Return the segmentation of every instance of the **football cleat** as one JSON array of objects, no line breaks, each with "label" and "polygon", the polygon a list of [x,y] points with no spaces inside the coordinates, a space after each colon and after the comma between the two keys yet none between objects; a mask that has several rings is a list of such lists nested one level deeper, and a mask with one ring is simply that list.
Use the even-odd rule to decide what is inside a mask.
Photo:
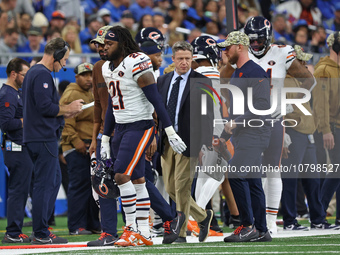
[{"label": "football cleat", "polygon": [[311,223],[311,229],[320,230],[331,230],[331,229],[335,230],[339,230],[340,228],[340,226],[338,225],[333,225],[329,223],[325,220],[324,222],[319,224],[315,224]]},{"label": "football cleat", "polygon": [[181,229],[183,225],[185,220],[185,216],[183,212],[181,212],[177,211],[177,215],[174,219],[170,221],[166,221],[164,224],[164,233],[163,244],[170,244],[174,242],[178,237]]},{"label": "football cleat", "polygon": [[193,235],[197,237],[198,236],[199,236],[200,229],[199,228],[197,222],[193,220],[189,220],[188,223],[187,228],[191,233]]},{"label": "football cleat", "polygon": [[242,225],[236,229],[231,235],[224,238],[224,242],[250,242],[251,240],[259,238],[259,233],[256,229],[255,227],[245,227]]},{"label": "football cleat", "polygon": [[4,239],[3,237],[2,243],[30,243],[30,239],[27,235],[23,234],[19,234],[18,236],[10,236],[9,234],[5,234]]},{"label": "football cleat", "polygon": [[137,246],[140,238],[140,234],[138,232],[134,231],[131,227],[128,226],[124,228],[124,231],[119,240],[114,243],[115,246],[120,246],[124,247],[131,246]]},{"label": "football cleat", "polygon": [[141,234],[139,234],[139,240],[137,241],[137,245],[140,246],[149,246],[153,245],[153,241],[151,237],[147,238],[145,237]]},{"label": "football cleat", "polygon": [[97,240],[88,242],[87,245],[87,246],[91,247],[92,246],[113,246],[118,239],[110,234],[105,232],[103,232],[99,238]]},{"label": "football cleat", "polygon": [[291,225],[284,226],[284,230],[291,231],[308,231],[309,229],[310,228],[301,225],[297,223],[293,223],[295,224],[289,224]]}]

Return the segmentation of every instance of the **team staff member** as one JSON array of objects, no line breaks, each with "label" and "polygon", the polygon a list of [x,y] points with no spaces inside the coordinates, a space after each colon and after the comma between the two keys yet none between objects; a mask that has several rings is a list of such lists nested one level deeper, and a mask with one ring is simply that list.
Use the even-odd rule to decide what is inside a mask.
[{"label": "team staff member", "polygon": [[[318,84],[312,93],[313,99],[313,105],[315,121],[317,128],[317,132],[315,132],[315,138],[317,147],[327,149],[330,157],[330,159],[332,164],[340,164],[340,114],[339,110],[340,92],[340,82],[339,78],[340,74],[340,32],[338,31],[329,36],[327,39],[327,44],[330,49],[330,55],[320,59],[315,68],[314,74],[317,80]],[[325,211],[327,209],[330,201],[334,194],[334,192],[340,188],[340,180],[339,171],[335,171],[335,165],[332,173],[329,173],[323,183],[321,194]],[[337,201],[337,224],[340,224],[340,201]],[[317,162],[323,164],[327,162]]]},{"label": "team staff member", "polygon": [[[232,141],[235,149],[233,158],[230,163],[231,167],[236,167],[237,173],[229,173],[229,180],[237,205],[240,214],[241,226],[235,230],[232,234],[224,239],[225,242],[269,241],[272,240],[266,225],[266,212],[265,197],[261,181],[261,172],[253,173],[242,172],[242,167],[257,166],[260,168],[262,152],[268,147],[270,136],[270,126],[264,120],[269,117],[267,115],[261,116],[251,113],[246,102],[243,115],[233,115],[233,97],[231,97],[230,112],[229,122],[225,126],[224,131],[220,137],[224,138],[226,134],[232,134]],[[218,44],[218,46],[225,49],[225,53],[231,65],[236,64],[237,68],[231,78],[230,83],[241,89],[245,98],[248,98],[248,88],[253,88],[252,100],[254,108],[258,110],[266,110],[270,108],[270,91],[269,80],[267,75],[262,68],[251,60],[248,55],[249,40],[248,36],[241,32],[235,31],[229,34],[224,42]],[[254,119],[261,119],[265,124],[255,127],[239,124]],[[257,126],[256,121],[252,121],[252,125]]]},{"label": "team staff member", "polygon": [[[325,219],[326,213],[321,202],[320,181],[320,175],[317,171],[313,172],[306,168],[307,172],[303,175],[298,172],[282,173],[283,190],[282,195],[281,202],[284,225],[284,230],[310,230],[306,227],[299,225],[296,219],[297,212],[296,209],[297,185],[298,177],[300,176],[305,193],[307,197],[310,215],[311,229],[320,229],[320,226],[326,229],[330,229],[336,227],[329,224]],[[289,123],[293,126],[285,128],[286,134],[290,139],[292,144],[285,146],[283,152],[282,165],[290,167],[292,165],[297,167],[301,164],[308,165],[308,168],[317,167],[317,162],[316,149],[313,137],[313,134],[316,128],[314,123],[314,119],[312,115],[305,115],[294,105],[294,111],[285,116],[285,120],[294,119],[298,123],[295,127],[293,123]],[[313,54],[304,53],[300,46],[295,45],[294,49],[296,53],[296,58],[302,65],[306,65],[306,61],[309,61]],[[285,80],[285,87],[300,88],[300,82],[288,74]],[[302,105],[312,114],[312,110],[308,102]],[[289,93],[286,98],[295,98],[297,95],[293,93]]]},{"label": "team staff member", "polygon": [[[91,43],[95,44],[101,60],[95,63],[92,74],[93,82],[93,93],[95,102],[94,109],[94,118],[92,140],[89,150],[91,156],[94,152],[97,158],[100,158],[101,139],[104,129],[104,124],[105,116],[108,104],[109,93],[104,79],[102,73],[102,67],[107,59],[107,52],[103,50],[105,45],[104,41],[106,33],[111,26],[104,26],[98,30],[96,38],[91,41]],[[111,246],[118,240],[117,229],[117,199],[106,199],[99,197],[101,220],[101,227],[103,231],[98,239],[87,243],[88,246]],[[113,157],[112,152],[111,153],[111,157]]]},{"label": "team staff member", "polygon": [[26,61],[19,58],[13,58],[6,67],[7,80],[0,90],[0,128],[6,135],[5,139],[4,160],[6,165],[10,173],[8,180],[7,218],[6,233],[1,243],[27,243],[30,241],[28,236],[22,233],[22,229],[25,212],[25,207],[29,191],[33,167],[32,161],[28,154],[27,147],[23,145],[22,141],[23,125],[23,109],[21,88],[25,75],[29,69],[29,65]]},{"label": "team staff member", "polygon": [[[68,226],[70,235],[85,235],[92,234],[91,230],[95,231],[100,230],[99,217],[98,219],[99,212],[98,207],[93,199],[91,186],[90,165],[90,157],[87,150],[90,145],[92,135],[93,123],[93,107],[85,110],[76,117],[66,119],[64,128],[62,132],[62,139],[61,143],[63,154],[66,159],[69,177],[68,196],[67,195],[68,205]],[[78,99],[83,99],[86,104],[90,103],[94,101],[93,95],[91,91],[92,85],[92,75],[93,65],[89,63],[84,63],[75,67],[74,71],[75,73],[76,82],[68,85],[60,100],[60,105],[67,104]]]},{"label": "team staff member", "polygon": [[48,230],[48,219],[52,213],[61,182],[61,173],[58,158],[58,142],[61,128],[64,123],[63,114],[65,118],[73,117],[80,112],[84,101],[80,99],[73,102],[67,105],[59,105],[59,97],[51,73],[60,71],[65,65],[69,55],[69,47],[63,39],[59,38],[55,38],[48,43],[45,47],[44,54],[42,60],[28,71],[23,82],[23,116],[24,120],[23,131],[23,141],[27,148],[34,165],[34,175],[33,186],[32,207],[33,229],[34,235],[32,244],[50,244],[65,243],[69,242],[64,238],[58,237]]},{"label": "team staff member", "polygon": [[164,138],[164,127],[165,123],[161,120],[159,124],[161,151],[162,155],[161,162],[165,188],[171,198],[176,204],[176,209],[185,213],[186,219],[181,229],[179,237],[175,242],[186,242],[186,234],[189,212],[198,223],[200,229],[199,240],[201,242],[205,241],[208,235],[213,214],[212,210],[205,210],[197,205],[197,204],[191,196],[191,187],[194,175],[193,166],[194,168],[202,145],[211,146],[213,134],[213,108],[211,99],[207,101],[207,115],[201,115],[201,97],[202,91],[198,87],[203,83],[211,86],[211,81],[203,75],[191,69],[193,54],[193,48],[191,44],[183,41],[179,41],[174,44],[172,48],[173,55],[172,59],[175,65],[175,70],[158,78],[157,85],[164,103],[167,107],[170,118],[176,131],[184,140],[188,148],[184,151],[182,155],[173,150],[172,146]]}]

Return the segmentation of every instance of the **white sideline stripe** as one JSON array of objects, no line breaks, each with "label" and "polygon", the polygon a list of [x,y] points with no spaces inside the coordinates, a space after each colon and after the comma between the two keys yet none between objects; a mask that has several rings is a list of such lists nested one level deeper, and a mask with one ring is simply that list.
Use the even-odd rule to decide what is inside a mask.
[{"label": "white sideline stripe", "polygon": [[[157,237],[153,239],[155,245],[147,247],[128,247],[124,248],[111,246],[103,247],[87,247],[65,248],[50,248],[32,249],[4,250],[0,249],[0,255],[8,255],[35,254],[57,252],[78,251],[71,254],[85,254],[80,251],[82,250],[103,250],[101,253],[92,253],[92,255],[97,255],[110,254],[116,252],[116,249],[121,249],[121,253],[135,253],[139,251],[158,250],[162,250],[167,249],[167,247],[162,247],[156,246],[162,243],[162,237]],[[223,238],[230,235],[232,233],[224,233],[224,236],[214,237],[208,237],[205,243],[218,242],[224,244],[220,246],[212,245],[203,245],[189,246],[181,244],[175,244],[168,246],[168,249],[183,249],[216,248],[242,248],[271,247],[286,247],[286,244],[281,245],[261,244],[240,243],[236,244],[235,243],[229,244],[223,242]],[[334,230],[313,230],[309,231],[279,231],[278,234],[273,235],[274,238],[305,237],[303,236],[317,236],[318,239],[329,238],[324,235],[340,235],[340,231]],[[226,252],[220,251],[221,252],[184,253],[187,254],[257,254],[295,254],[308,253],[315,254],[339,253],[339,250],[335,251],[301,251],[291,252],[293,251],[285,252],[286,251],[278,252],[273,251],[255,252]],[[330,246],[335,248],[340,246],[340,242],[339,244],[300,244],[288,245],[291,247],[302,247],[311,246],[309,247],[321,246],[325,247]],[[197,237],[187,236],[187,243],[195,243],[199,244]],[[72,244],[85,244],[88,242],[72,242]],[[111,250],[111,252],[105,252],[104,250]]]}]

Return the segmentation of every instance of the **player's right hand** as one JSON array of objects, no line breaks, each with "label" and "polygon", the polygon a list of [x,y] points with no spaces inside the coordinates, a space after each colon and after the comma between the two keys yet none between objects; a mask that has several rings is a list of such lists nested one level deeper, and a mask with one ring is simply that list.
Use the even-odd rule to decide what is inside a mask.
[{"label": "player's right hand", "polygon": [[110,137],[106,135],[104,135],[102,136],[101,147],[100,154],[102,159],[105,160],[109,159],[111,158],[110,153]]}]

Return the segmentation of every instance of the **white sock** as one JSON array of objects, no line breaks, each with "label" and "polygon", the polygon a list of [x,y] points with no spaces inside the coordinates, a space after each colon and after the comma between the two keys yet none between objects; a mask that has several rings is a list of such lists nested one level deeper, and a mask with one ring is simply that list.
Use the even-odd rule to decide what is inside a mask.
[{"label": "white sock", "polygon": [[135,232],[137,230],[136,223],[136,191],[134,186],[131,181],[128,181],[128,182],[118,186],[120,190],[122,205],[122,207],[125,213],[126,221],[126,226],[128,226],[132,227]]},{"label": "white sock", "polygon": [[264,190],[266,199],[266,206],[267,220],[271,220],[276,221],[278,211],[281,198],[282,188],[282,181],[280,177],[280,173],[267,173],[267,177],[266,186]]},{"label": "white sock", "polygon": [[[141,234],[147,238],[150,237],[150,233],[149,224],[148,220],[150,207],[150,201],[148,192],[144,183],[140,184],[134,184],[137,196],[136,209],[136,213],[138,229],[141,233]],[[147,218],[147,219],[143,220],[139,219],[142,218]]]}]

